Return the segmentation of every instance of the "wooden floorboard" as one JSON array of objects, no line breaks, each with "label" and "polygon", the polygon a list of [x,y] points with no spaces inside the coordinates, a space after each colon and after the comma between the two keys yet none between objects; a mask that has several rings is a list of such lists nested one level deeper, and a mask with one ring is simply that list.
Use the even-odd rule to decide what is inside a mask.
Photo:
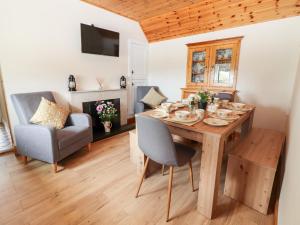
[{"label": "wooden floorboard", "polygon": [[[165,224],[168,176],[163,176],[158,172],[145,180],[141,189],[139,198],[134,198],[138,179],[135,166],[130,162],[129,153],[129,137],[127,132],[109,139],[93,143],[91,153],[84,149],[61,162],[65,169],[57,174],[53,173],[51,165],[32,159],[26,166],[13,154],[0,155],[0,224],[19,225],[76,225],[89,225],[93,224],[106,225],[160,225]],[[196,211],[197,199],[197,191],[191,192],[188,165],[181,168],[175,168],[174,175],[171,208],[171,220],[168,224],[173,225],[273,225],[273,215],[265,216],[222,195],[222,184],[219,193],[217,218],[212,220],[207,219]],[[200,163],[199,154],[194,157],[193,164],[195,187],[198,188]]]}]

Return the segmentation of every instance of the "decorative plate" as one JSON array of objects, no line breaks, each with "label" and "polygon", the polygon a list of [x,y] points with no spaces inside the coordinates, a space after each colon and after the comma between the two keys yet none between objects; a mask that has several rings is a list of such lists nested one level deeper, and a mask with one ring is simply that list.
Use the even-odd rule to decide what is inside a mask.
[{"label": "decorative plate", "polygon": [[227,105],[225,108],[232,110],[236,112],[237,111],[241,112],[245,112],[249,111],[253,109],[251,106],[247,105],[245,107],[241,108],[238,109],[234,107],[231,105]]},{"label": "decorative plate", "polygon": [[175,116],[172,117],[172,120],[177,122],[188,123],[197,122],[195,121],[199,120],[199,117],[196,115],[193,115],[189,116],[185,119],[180,119]]},{"label": "decorative plate", "polygon": [[208,115],[211,116],[213,118],[220,119],[228,121],[233,121],[238,119],[241,117],[237,114],[235,114],[223,117],[218,116],[216,113],[212,113]]},{"label": "decorative plate", "polygon": [[177,108],[181,108],[186,106],[182,103],[175,103],[171,105],[175,107]]},{"label": "decorative plate", "polygon": [[233,114],[238,115],[242,115],[246,113],[246,111],[233,111]]},{"label": "decorative plate", "polygon": [[153,111],[150,115],[155,118],[163,118],[168,117],[168,113],[165,112],[161,110],[156,110],[154,111]]},{"label": "decorative plate", "polygon": [[229,122],[221,119],[213,118],[207,118],[203,120],[204,123],[208,125],[215,126],[225,126],[229,124]]}]

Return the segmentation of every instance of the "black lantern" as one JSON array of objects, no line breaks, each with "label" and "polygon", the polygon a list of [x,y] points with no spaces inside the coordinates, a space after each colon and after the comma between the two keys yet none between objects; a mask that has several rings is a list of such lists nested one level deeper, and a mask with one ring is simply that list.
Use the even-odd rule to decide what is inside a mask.
[{"label": "black lantern", "polygon": [[126,80],[125,76],[121,76],[120,81],[120,88],[126,88]]},{"label": "black lantern", "polygon": [[68,85],[69,91],[76,91],[76,84],[75,77],[72,75],[70,75],[68,79],[69,81]]}]

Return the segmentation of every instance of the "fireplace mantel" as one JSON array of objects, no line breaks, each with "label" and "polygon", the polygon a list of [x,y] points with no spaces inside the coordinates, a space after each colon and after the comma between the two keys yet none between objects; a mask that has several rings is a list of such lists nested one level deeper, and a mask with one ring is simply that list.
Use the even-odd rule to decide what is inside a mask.
[{"label": "fireplace mantel", "polygon": [[127,123],[127,111],[128,113],[127,106],[127,90],[125,89],[108,89],[104,90],[86,90],[80,91],[70,92],[70,103],[71,111],[74,112],[82,112],[82,103],[85,102],[103,100],[119,98],[120,100],[121,121],[121,125],[126,125]]}]

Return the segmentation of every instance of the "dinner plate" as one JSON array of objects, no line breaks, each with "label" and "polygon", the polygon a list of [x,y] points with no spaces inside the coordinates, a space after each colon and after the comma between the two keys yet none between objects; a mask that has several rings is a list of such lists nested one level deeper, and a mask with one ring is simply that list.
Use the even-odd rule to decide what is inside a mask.
[{"label": "dinner plate", "polygon": [[229,106],[228,104],[225,108],[232,110],[236,112],[236,111],[245,112],[252,110],[252,107],[249,105],[245,105],[245,107],[241,108],[236,108],[229,104]]},{"label": "dinner plate", "polygon": [[246,113],[246,111],[241,111],[235,110],[234,109],[233,114],[238,115],[242,115]]},{"label": "dinner plate", "polygon": [[155,110],[157,111],[153,111],[150,115],[155,118],[163,118],[168,117],[168,113],[164,112],[165,111]]},{"label": "dinner plate", "polygon": [[232,121],[236,120],[240,118],[240,116],[236,114],[231,115],[222,117],[218,116],[216,113],[212,113],[208,115],[213,118],[220,119],[228,121]]},{"label": "dinner plate", "polygon": [[203,120],[204,123],[208,125],[215,126],[225,126],[229,124],[229,122],[221,119],[213,118],[207,118]]},{"label": "dinner plate", "polygon": [[185,107],[186,106],[182,103],[173,103],[172,106],[179,108]]},{"label": "dinner plate", "polygon": [[194,116],[189,116],[185,119],[180,119],[175,116],[174,116],[171,118],[173,121],[185,123],[190,123],[195,122],[200,119],[199,118],[197,115],[192,115]]}]

